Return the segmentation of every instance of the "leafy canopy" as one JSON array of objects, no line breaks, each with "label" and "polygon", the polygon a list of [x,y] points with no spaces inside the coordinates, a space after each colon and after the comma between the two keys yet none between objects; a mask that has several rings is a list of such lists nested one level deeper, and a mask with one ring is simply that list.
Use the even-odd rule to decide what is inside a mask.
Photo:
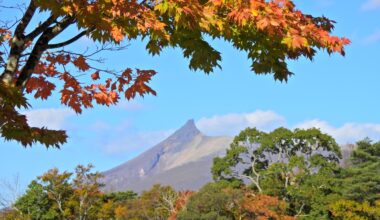
[{"label": "leafy canopy", "polygon": [[[50,219],[99,219],[96,217],[102,210],[100,206],[103,199],[106,200],[111,199],[102,193],[100,180],[101,174],[97,172],[90,172],[93,167],[92,165],[85,166],[79,165],[75,169],[75,173],[71,173],[66,171],[62,172],[55,168],[48,171],[30,183],[24,195],[21,196],[16,202],[14,206],[15,208],[23,218],[21,219],[41,219],[45,220]],[[116,195],[116,193],[110,196]]]},{"label": "leafy canopy", "polygon": [[224,157],[215,157],[212,168],[213,179],[218,182],[223,181],[228,181],[235,185],[247,185],[251,187],[259,194],[264,194],[277,197],[286,201],[290,205],[287,209],[288,214],[293,215],[306,214],[320,220],[322,215],[327,215],[328,203],[336,197],[334,193],[338,183],[335,179],[335,174],[338,170],[338,163],[341,156],[340,148],[332,137],[315,128],[307,129],[295,129],[294,131],[284,128],[279,128],[268,133],[260,131],[254,128],[247,128],[239,133],[234,139]]},{"label": "leafy canopy", "polygon": [[[28,125],[25,116],[18,113],[17,108],[29,106],[23,97],[24,92],[33,94],[36,99],[47,99],[57,87],[57,79],[64,85],[59,89],[62,103],[80,114],[84,108],[91,108],[95,103],[109,106],[117,103],[121,96],[132,100],[136,95],[157,94],[147,84],[156,73],[154,70],[144,70],[133,67],[127,67],[123,70],[115,71],[100,68],[98,54],[103,51],[123,50],[126,43],[134,39],[143,39],[150,54],[157,55],[166,47],[182,48],[183,56],[189,60],[189,69],[200,70],[209,73],[220,66],[221,54],[210,45],[209,39],[220,38],[231,44],[236,48],[245,52],[251,61],[252,70],[257,74],[272,74],[276,80],[287,81],[292,72],[287,68],[287,61],[305,57],[312,60],[318,49],[323,49],[330,53],[339,53],[344,55],[344,48],[350,40],[330,35],[335,22],[325,17],[315,17],[298,10],[292,0],[159,0],[59,0],[55,1],[37,0],[30,0],[21,19],[14,25],[4,22],[0,29],[0,34],[2,74],[0,76],[0,135],[8,140],[15,140],[26,146],[36,143],[57,147],[66,142],[67,137],[64,131],[55,131],[42,128],[33,128]],[[70,45],[85,35],[98,44],[98,48],[91,52],[70,51],[66,46]],[[77,34],[60,43],[52,43],[67,29],[73,26],[79,30]],[[49,15],[35,27],[29,27],[33,17],[42,18],[41,13]]]},{"label": "leafy canopy", "polygon": [[371,203],[373,205],[376,201],[380,201],[380,142],[372,143],[372,140],[366,139],[358,142],[357,141],[356,148],[352,153],[350,160],[351,165],[343,170],[341,178],[342,179],[341,186],[343,186],[341,189],[342,193],[345,197],[347,199],[356,201],[360,203],[367,202]]}]

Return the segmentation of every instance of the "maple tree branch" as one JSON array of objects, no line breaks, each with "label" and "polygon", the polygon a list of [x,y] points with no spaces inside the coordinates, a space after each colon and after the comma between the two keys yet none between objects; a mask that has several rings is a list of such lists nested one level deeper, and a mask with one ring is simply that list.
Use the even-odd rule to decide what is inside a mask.
[{"label": "maple tree branch", "polygon": [[15,36],[20,37],[24,35],[24,32],[27,26],[30,22],[36,10],[36,5],[34,4],[34,0],[31,0],[29,5],[27,8],[27,9],[20,22],[17,26],[15,30]]},{"label": "maple tree branch", "polygon": [[26,39],[31,40],[32,40],[44,31],[52,24],[53,24],[57,17],[53,15],[52,14],[49,18],[37,27],[30,33],[26,36]]},{"label": "maple tree branch", "polygon": [[[24,3],[20,4],[16,4],[16,6],[12,6],[0,5],[0,8],[5,9],[13,9],[18,10],[23,14],[25,12],[26,8],[26,4]],[[3,3],[3,1],[0,1],[0,3]]]},{"label": "maple tree branch", "polygon": [[2,23],[1,28],[3,29],[10,30],[19,23],[21,19],[15,18],[14,20],[2,21],[0,21],[1,25]]},{"label": "maple tree branch", "polygon": [[58,35],[69,26],[75,22],[75,18],[71,16],[66,16],[59,22],[54,26],[46,29],[37,41],[26,63],[23,67],[16,82],[16,86],[24,88],[28,79],[29,79],[33,72],[35,67],[38,63],[44,51],[45,52],[46,51],[49,41]]},{"label": "maple tree branch", "polygon": [[306,215],[301,215],[304,207],[305,205],[302,201],[302,204],[300,208],[295,216],[295,217],[304,216],[308,216]]},{"label": "maple tree branch", "polygon": [[83,31],[77,35],[70,39],[66,41],[59,43],[55,44],[51,44],[47,45],[47,48],[50,49],[54,49],[58,48],[63,47],[72,43],[76,41],[82,37],[88,34],[95,29],[94,27]]},{"label": "maple tree branch", "polygon": [[36,10],[36,5],[34,4],[34,0],[31,0],[29,5],[21,20],[17,26],[16,27],[12,41],[11,49],[10,50],[7,63],[5,68],[4,71],[0,77],[1,81],[6,84],[12,84],[13,79],[16,72],[18,68],[21,54],[24,49],[25,41],[24,31],[30,22]]},{"label": "maple tree branch", "polygon": [[112,51],[110,52],[116,51],[120,51],[126,49],[129,45],[120,46],[116,46],[109,44],[103,44],[99,47],[100,46],[96,46],[96,50],[90,52],[89,53],[88,48],[83,52],[75,52],[63,49],[50,52],[48,53],[58,54],[63,53],[71,55],[80,56],[81,56],[87,59],[88,60],[100,63],[104,63],[105,59],[103,58],[96,58],[98,59],[90,58],[104,51]]}]

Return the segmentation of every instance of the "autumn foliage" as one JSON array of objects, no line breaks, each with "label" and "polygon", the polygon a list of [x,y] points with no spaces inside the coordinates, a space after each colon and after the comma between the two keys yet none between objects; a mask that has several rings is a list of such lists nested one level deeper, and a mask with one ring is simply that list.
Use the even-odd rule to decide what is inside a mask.
[{"label": "autumn foliage", "polygon": [[[200,70],[208,73],[220,66],[221,54],[209,44],[209,39],[220,38],[228,42],[238,49],[245,51],[252,63],[252,70],[257,74],[273,74],[276,80],[286,81],[292,73],[287,66],[287,60],[295,60],[302,56],[312,59],[318,49],[324,49],[329,53],[339,53],[344,55],[344,47],[350,40],[330,35],[335,22],[325,17],[314,17],[299,11],[291,0],[161,0],[109,0],[83,0],[79,1],[63,0],[56,1],[30,0],[20,21],[15,26],[6,24],[0,27],[0,43],[4,49],[0,52],[2,64],[0,104],[3,112],[0,116],[1,135],[8,140],[15,140],[26,146],[38,142],[50,146],[58,147],[66,141],[66,134],[62,131],[55,131],[29,127],[25,119],[14,108],[29,106],[24,99],[22,103],[14,103],[9,100],[16,98],[6,90],[18,90],[19,99],[26,93],[32,93],[36,99],[48,99],[56,89],[61,95],[61,103],[81,114],[83,108],[91,108],[95,103],[108,106],[116,104],[121,98],[132,99],[137,95],[156,94],[154,90],[147,85],[156,73],[154,70],[144,70],[134,67],[127,67],[123,70],[112,70],[100,68],[99,52],[125,49],[126,43],[134,39],[143,39],[150,54],[157,55],[166,47],[177,47],[182,49],[184,57],[189,59],[189,69]],[[98,46],[93,52],[79,52],[68,48],[84,35],[95,42]],[[72,26],[76,26],[80,32],[59,43],[50,43],[65,30]],[[45,13],[49,16],[26,33],[27,28],[32,18],[38,17],[40,13]]]},{"label": "autumn foliage", "polygon": [[290,216],[286,215],[286,202],[282,201],[275,197],[270,196],[261,194],[256,195],[254,194],[246,194],[241,204],[242,208],[246,211],[246,217],[243,219],[255,219],[259,220],[272,219],[290,220],[294,220],[297,218]]},{"label": "autumn foliage", "polygon": [[175,202],[174,211],[173,209],[171,213],[167,220],[176,220],[177,218],[178,212],[182,211],[186,206],[188,199],[195,193],[191,191],[181,191],[183,192],[178,192],[178,194],[177,198]]},{"label": "autumn foliage", "polygon": [[[61,172],[57,169],[51,169],[30,183],[25,193],[6,209],[0,210],[0,219],[10,220],[19,219],[104,219],[173,220],[192,220],[196,219],[207,220],[213,219],[228,220],[262,220],[266,219],[281,220],[309,219],[334,220],[378,220],[380,215],[380,151],[380,142],[372,143],[368,138],[357,143],[345,167],[338,167],[332,172],[325,172],[331,168],[330,164],[312,160],[319,163],[319,169],[314,169],[314,173],[307,176],[300,176],[289,186],[280,190],[275,182],[266,185],[260,193],[254,183],[244,182],[238,184],[232,179],[207,183],[196,191],[176,191],[170,186],[164,186],[157,184],[139,194],[132,191],[110,192],[103,192],[100,173],[91,171],[92,165],[84,166],[80,165],[75,168],[75,172]],[[282,176],[275,174],[273,169],[266,168],[265,178],[269,178],[268,173],[281,180]],[[275,162],[271,165],[280,166],[282,162]],[[242,133],[237,138],[242,138]],[[248,129],[242,132],[247,133]]]}]

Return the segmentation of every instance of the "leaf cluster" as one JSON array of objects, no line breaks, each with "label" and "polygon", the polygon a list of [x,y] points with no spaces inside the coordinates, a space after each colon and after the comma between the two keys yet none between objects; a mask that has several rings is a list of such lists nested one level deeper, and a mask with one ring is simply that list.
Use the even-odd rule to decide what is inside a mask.
[{"label": "leaf cluster", "polygon": [[[183,53],[183,57],[189,61],[189,68],[209,73],[221,67],[222,54],[212,46],[213,39],[220,39],[231,44],[235,48],[245,52],[251,62],[252,71],[258,74],[273,74],[275,80],[286,81],[293,74],[289,69],[287,64],[289,60],[296,60],[302,57],[312,60],[319,49],[323,49],[330,53],[345,54],[344,48],[350,43],[348,39],[331,35],[335,22],[327,18],[309,15],[298,10],[292,0],[240,0],[236,1],[224,0],[84,0],[77,1],[67,0],[52,1],[39,0],[30,0],[23,15],[14,27],[0,27],[0,63],[3,70],[0,76],[0,82],[5,84],[1,89],[18,90],[19,96],[2,93],[0,99],[3,113],[0,118],[1,134],[7,140],[15,140],[26,146],[39,142],[49,147],[58,147],[66,142],[67,136],[63,131],[54,131],[41,128],[30,128],[25,119],[13,106],[3,107],[9,100],[20,98],[26,93],[34,93],[34,98],[47,99],[60,86],[61,103],[71,108],[77,113],[81,113],[84,108],[92,108],[94,103],[107,106],[117,104],[121,96],[129,100],[138,95],[157,94],[148,84],[156,73],[154,70],[145,70],[127,67],[122,70],[103,69],[103,60],[97,54],[104,51],[117,51],[125,49],[129,41],[142,39],[146,44],[146,50],[153,55],[158,55],[166,48],[179,48]],[[66,49],[85,36],[99,46],[92,54]],[[70,27],[78,28],[78,32],[66,40],[53,44]],[[27,28],[33,18],[43,18],[40,14],[47,14],[47,18],[41,20],[37,26]],[[26,105],[26,101],[18,104]]]}]

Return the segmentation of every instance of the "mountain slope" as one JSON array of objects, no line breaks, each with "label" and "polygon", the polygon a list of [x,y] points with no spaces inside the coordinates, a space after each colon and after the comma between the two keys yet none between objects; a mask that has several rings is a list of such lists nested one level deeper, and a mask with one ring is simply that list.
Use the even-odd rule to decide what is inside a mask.
[{"label": "mountain slope", "polygon": [[[165,140],[161,142],[137,157],[129,161],[103,173],[106,186],[105,191],[117,191],[132,190],[139,192],[149,189],[153,185],[158,183],[165,185],[170,185],[178,190],[196,190],[211,180],[211,171],[212,161],[214,157],[224,155],[226,150],[232,141],[232,138],[223,136],[213,137],[203,135],[196,127],[193,120],[189,120],[187,123]],[[341,162],[342,167],[347,165],[349,156],[353,149],[353,145],[341,145],[343,156]]]},{"label": "mountain slope", "polygon": [[189,189],[197,189],[204,184],[212,179],[210,171],[212,163],[212,159],[216,156],[224,154],[226,149],[232,141],[232,137],[211,137],[203,135],[196,127],[193,120],[189,120],[187,123],[165,140],[143,153],[139,156],[129,161],[103,173],[106,186],[106,190],[114,191],[129,190],[133,190],[139,192],[148,189],[154,184],[159,183],[172,186],[178,190]]}]

